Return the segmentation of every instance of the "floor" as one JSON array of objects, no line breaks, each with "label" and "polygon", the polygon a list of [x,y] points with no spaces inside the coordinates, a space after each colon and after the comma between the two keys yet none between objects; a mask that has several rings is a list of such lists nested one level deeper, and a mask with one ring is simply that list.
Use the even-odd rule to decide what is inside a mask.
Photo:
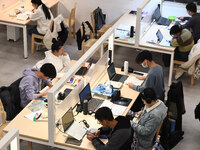
[{"label": "floor", "polygon": [[[28,47],[29,55],[28,59],[23,59],[23,42],[21,37],[17,42],[7,41],[6,38],[5,26],[0,26],[0,43],[1,47],[0,54],[0,62],[1,66],[0,73],[0,86],[7,86],[17,79],[22,76],[22,71],[26,68],[31,67],[38,61],[44,58],[44,54],[45,48],[40,51],[36,51],[34,55],[31,55],[30,50],[30,42],[31,44],[30,35],[28,38]],[[194,110],[196,106],[200,101],[199,97],[200,85],[200,81],[195,80],[195,86],[190,86],[190,77],[186,74],[180,79],[183,83],[186,112],[183,116],[183,131],[185,132],[183,140],[181,140],[173,150],[189,150],[187,149],[196,150],[200,150],[200,145],[199,141],[200,137],[200,124],[199,120],[195,120],[194,115]],[[134,68],[136,70],[147,71],[135,63],[134,59],[138,52],[135,50],[128,48],[119,47],[115,47],[115,56],[114,58],[115,62],[115,66],[120,67],[122,66],[125,60],[129,62],[129,66]],[[69,53],[71,59],[76,59],[80,58],[81,54],[77,49],[76,42],[74,39],[71,47],[67,42],[65,46],[65,51]],[[168,73],[169,69],[163,66],[162,59],[162,55],[158,53],[153,53],[154,60],[164,67],[165,81],[166,91],[168,91],[168,85],[167,87],[168,77]],[[33,143],[33,150],[56,149],[51,147],[37,144]],[[21,143],[21,150],[27,149],[27,142],[23,141]]]}]

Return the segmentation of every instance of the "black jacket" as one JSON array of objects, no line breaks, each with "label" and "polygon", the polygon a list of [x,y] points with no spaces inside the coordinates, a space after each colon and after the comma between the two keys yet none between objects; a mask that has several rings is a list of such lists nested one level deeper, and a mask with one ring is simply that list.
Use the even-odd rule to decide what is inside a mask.
[{"label": "black jacket", "polygon": [[118,123],[113,130],[111,128],[105,127],[100,128],[100,135],[107,135],[108,137],[108,141],[105,145],[99,138],[94,138],[92,141],[93,146],[98,150],[129,150],[131,149],[131,145],[133,141],[133,131],[130,124],[130,120],[122,116],[120,116],[115,119],[116,121],[117,119]]},{"label": "black jacket", "polygon": [[98,29],[99,31],[105,23],[105,16],[102,12],[102,9],[98,7],[94,12],[95,27],[95,33]]}]

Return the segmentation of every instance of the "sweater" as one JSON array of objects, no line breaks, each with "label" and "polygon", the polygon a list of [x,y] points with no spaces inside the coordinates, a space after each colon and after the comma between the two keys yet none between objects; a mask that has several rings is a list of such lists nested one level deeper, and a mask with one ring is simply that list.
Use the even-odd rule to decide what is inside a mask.
[{"label": "sweater", "polygon": [[183,29],[183,33],[181,33],[181,35],[179,37],[172,40],[171,45],[175,47],[178,47],[178,50],[181,52],[187,52],[191,50],[194,44],[194,42],[191,32],[187,29]]},{"label": "sweater", "polygon": [[162,67],[159,65],[157,65],[149,69],[147,77],[144,83],[144,86],[141,86],[133,85],[133,89],[137,91],[141,92],[146,88],[153,88],[156,93],[157,97],[157,99],[165,100],[164,99],[164,94],[165,90],[164,85],[164,76]]},{"label": "sweater", "polygon": [[51,20],[53,19],[53,16],[50,10],[49,8],[49,10],[51,17],[50,21],[49,19],[46,19],[46,17],[42,8],[42,5],[40,5],[35,11],[35,12],[31,14],[30,19],[32,21],[37,21],[37,29],[40,34],[46,34],[47,31],[50,27]]},{"label": "sweater", "polygon": [[64,68],[62,67],[69,66],[71,61],[69,55],[63,56],[64,55],[59,56],[55,56],[50,49],[49,51],[48,51],[45,52],[45,57],[42,61],[41,59],[38,63],[37,61],[36,65],[32,68],[40,68],[43,64],[48,63],[52,63],[56,69],[57,72],[59,72]]},{"label": "sweater", "polygon": [[107,135],[108,137],[108,142],[105,144],[98,138],[97,137],[92,140],[92,143],[94,147],[98,150],[130,150],[133,139],[133,134],[132,129],[130,123],[130,121],[126,118],[122,116],[120,116],[115,119],[115,120],[119,121],[118,122],[116,126],[115,126],[113,130],[111,128],[105,127],[100,128],[100,135]]},{"label": "sweater", "polygon": [[167,109],[165,105],[162,101],[158,100],[158,102],[149,108],[148,109],[145,105],[144,110],[141,111],[141,115],[140,119],[133,119],[133,121],[131,121],[131,125],[138,138],[139,145],[145,148],[148,148],[152,146],[154,137],[156,133],[157,129],[160,124],[164,119],[166,115]]}]

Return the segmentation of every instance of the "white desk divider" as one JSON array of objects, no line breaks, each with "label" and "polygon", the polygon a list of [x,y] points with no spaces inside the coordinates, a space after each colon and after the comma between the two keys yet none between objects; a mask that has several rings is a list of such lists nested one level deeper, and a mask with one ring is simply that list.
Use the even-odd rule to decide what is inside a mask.
[{"label": "white desk divider", "polygon": [[[62,77],[49,91],[47,94],[48,102],[48,145],[52,146],[56,146],[55,142],[54,144],[55,136],[55,132],[56,124],[55,126],[56,118],[62,115],[59,112],[59,115],[54,115],[57,113],[55,107],[55,96],[59,91],[66,83],[81,67],[84,63],[92,57],[94,53],[98,51],[98,49],[104,47],[102,46],[108,39],[108,44],[109,50],[115,51],[114,50],[114,45],[113,47],[114,41],[113,43],[114,37],[114,29],[112,26],[106,33],[102,35],[100,39],[86,52],[67,73],[67,75]],[[68,102],[63,102],[63,105],[66,105],[67,103]],[[67,98],[71,95],[72,97],[71,92],[70,94]],[[75,101],[74,103],[76,103],[76,99]],[[60,105],[59,109],[61,107]],[[61,108],[64,109],[64,107]],[[111,56],[113,57],[113,55]],[[113,60],[113,58],[111,59]],[[73,98],[75,99],[77,98]],[[66,109],[67,111],[67,108]]]},{"label": "white desk divider", "polygon": [[0,141],[0,150],[7,150],[10,145],[10,150],[20,150],[19,139],[19,130],[15,128],[12,128]]}]

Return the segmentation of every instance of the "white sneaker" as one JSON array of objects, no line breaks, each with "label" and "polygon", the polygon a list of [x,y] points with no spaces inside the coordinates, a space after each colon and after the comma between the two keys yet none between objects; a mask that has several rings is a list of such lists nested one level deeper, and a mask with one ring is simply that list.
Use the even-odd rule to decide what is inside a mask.
[{"label": "white sneaker", "polygon": [[184,73],[185,72],[180,71],[176,71],[175,78],[176,80],[181,77]]}]

